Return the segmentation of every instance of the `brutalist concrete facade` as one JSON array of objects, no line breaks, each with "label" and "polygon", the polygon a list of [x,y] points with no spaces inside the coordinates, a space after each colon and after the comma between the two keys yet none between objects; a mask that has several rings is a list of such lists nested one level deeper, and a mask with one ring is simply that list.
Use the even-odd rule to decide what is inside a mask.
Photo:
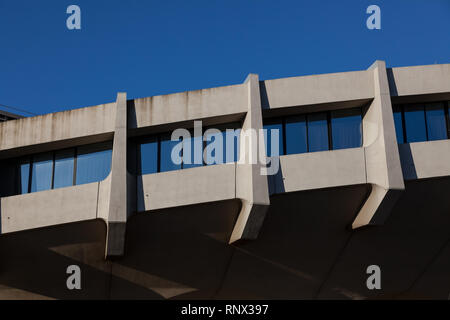
[{"label": "brutalist concrete facade", "polygon": [[[250,74],[243,84],[132,100],[127,100],[126,93],[118,93],[116,102],[102,105],[0,123],[1,230],[0,239],[0,298],[7,299],[78,299],[82,298],[103,299],[139,298],[151,299],[216,298],[309,299],[448,298],[450,293],[450,203],[447,195],[450,185],[450,140],[397,144],[392,105],[396,103],[423,102],[450,100],[450,64],[387,69],[384,62],[376,61],[368,70],[260,81],[257,75]],[[280,171],[274,176],[261,176],[261,164],[238,163],[209,166],[137,176],[129,169],[133,138],[183,127],[192,127],[195,119],[211,126],[238,121],[244,129],[261,129],[263,118],[363,106],[363,146],[358,148],[280,156]],[[102,141],[113,141],[111,174],[102,182],[13,196],[10,186],[13,178],[8,160],[30,154]],[[66,286],[66,268],[76,264],[82,269],[82,290],[68,290]],[[382,272],[382,289],[370,291],[366,285],[368,265],[379,265]],[[241,152],[249,152],[241,143]]]}]

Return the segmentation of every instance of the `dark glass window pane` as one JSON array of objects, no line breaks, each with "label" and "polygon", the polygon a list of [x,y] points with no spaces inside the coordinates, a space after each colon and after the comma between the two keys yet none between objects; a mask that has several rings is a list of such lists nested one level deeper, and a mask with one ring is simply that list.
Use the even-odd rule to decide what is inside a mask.
[{"label": "dark glass window pane", "polygon": [[224,151],[223,150],[224,158],[224,163],[235,162],[239,161],[240,149],[240,137],[241,129],[234,129],[230,128],[227,130],[223,131],[223,135]]},{"label": "dark glass window pane", "polygon": [[[281,120],[277,120],[279,121],[269,123],[264,125],[264,129],[267,129],[264,135],[265,139],[266,155],[270,157],[282,155],[284,154],[283,138],[283,131],[282,124]],[[276,135],[278,132],[278,142],[276,139]]]},{"label": "dark glass window pane", "polygon": [[55,157],[54,184],[54,189],[61,188],[73,185],[74,175],[74,149],[59,151],[55,153]]},{"label": "dark glass window pane", "polygon": [[105,143],[103,144],[99,144],[87,146],[79,147],[77,156],[76,183],[78,185],[101,181],[107,177],[111,169],[111,160],[112,152],[110,143]]},{"label": "dark glass window pane", "polygon": [[139,145],[140,165],[140,174],[142,175],[156,173],[158,172],[158,141],[157,137],[152,137],[145,142]]},{"label": "dark glass window pane", "polygon": [[171,141],[171,136],[170,134],[166,134],[161,137],[161,143],[160,166],[160,170],[161,172],[168,171],[177,170],[181,169],[181,164],[175,164],[172,160],[171,155],[173,147],[180,143],[181,139],[178,141]]},{"label": "dark glass window pane", "polygon": [[47,153],[39,155],[33,157],[32,175],[31,192],[35,192],[47,190],[51,189],[52,184],[53,166],[53,153]]},{"label": "dark glass window pane", "polygon": [[183,151],[188,151],[187,153],[183,153],[183,169],[185,169],[202,166],[203,164],[203,136],[198,136],[194,137],[191,131],[191,138],[187,139],[183,141],[184,146]]},{"label": "dark glass window pane", "polygon": [[19,181],[20,184],[19,189],[21,194],[25,194],[28,193],[29,189],[29,184],[30,166],[30,162],[28,159],[20,162],[19,167],[20,165],[19,172],[20,176]]},{"label": "dark glass window pane", "polygon": [[286,154],[294,154],[303,153],[307,152],[307,137],[306,118],[303,114],[302,116],[298,116],[290,117],[286,119],[286,129],[285,127],[286,135]]},{"label": "dark glass window pane", "polygon": [[394,120],[396,133],[397,139],[397,143],[401,144],[404,143],[403,130],[402,116],[401,107],[399,106],[394,106],[393,111]]},{"label": "dark glass window pane", "polygon": [[316,113],[307,116],[308,126],[308,140],[309,152],[322,151],[329,149],[328,138],[328,132],[327,117],[326,113]]},{"label": "dark glass window pane", "polygon": [[407,142],[412,142],[425,141],[427,140],[426,136],[425,115],[423,106],[415,105],[410,105],[405,107],[405,115],[406,138]]},{"label": "dark glass window pane", "polygon": [[361,112],[359,108],[358,109],[342,110],[331,111],[331,127],[333,150],[348,148],[352,148],[361,147],[362,143],[361,120]]},{"label": "dark glass window pane", "polygon": [[433,103],[435,104],[430,104],[425,107],[428,138],[428,140],[436,140],[447,139],[446,119],[443,105],[440,103]]}]

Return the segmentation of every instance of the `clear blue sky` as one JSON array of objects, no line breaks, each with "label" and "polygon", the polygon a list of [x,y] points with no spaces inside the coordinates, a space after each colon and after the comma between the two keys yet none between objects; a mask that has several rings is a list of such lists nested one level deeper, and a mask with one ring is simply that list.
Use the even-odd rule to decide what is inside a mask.
[{"label": "clear blue sky", "polygon": [[[262,79],[366,69],[376,59],[386,60],[388,66],[400,66],[442,63],[450,63],[450,0],[317,0],[313,1],[253,0],[176,0],[157,1],[135,0],[39,0],[0,0],[0,104],[20,107],[37,114],[41,114],[114,101],[118,91],[127,91],[129,99],[241,83],[248,73],[258,73]],[[77,32],[66,29],[66,9],[71,3],[81,7],[82,29]],[[366,25],[366,8],[373,3],[381,7],[381,30],[367,30]]]}]

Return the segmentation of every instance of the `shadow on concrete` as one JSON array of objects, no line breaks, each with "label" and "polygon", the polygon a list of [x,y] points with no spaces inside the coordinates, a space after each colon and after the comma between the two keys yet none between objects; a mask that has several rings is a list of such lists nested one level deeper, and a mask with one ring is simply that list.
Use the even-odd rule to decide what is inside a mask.
[{"label": "shadow on concrete", "polygon": [[387,68],[386,70],[389,84],[390,94],[392,96],[398,96],[398,92],[396,84],[394,75],[392,71],[392,68]]},{"label": "shadow on concrete", "polygon": [[400,144],[398,145],[401,163],[403,175],[404,180],[414,180],[418,178],[414,161],[409,143],[404,143],[406,144]]},{"label": "shadow on concrete", "polygon": [[278,172],[274,175],[271,175],[267,176],[269,191],[269,195],[284,193],[285,192],[284,177],[280,161],[279,168]]}]

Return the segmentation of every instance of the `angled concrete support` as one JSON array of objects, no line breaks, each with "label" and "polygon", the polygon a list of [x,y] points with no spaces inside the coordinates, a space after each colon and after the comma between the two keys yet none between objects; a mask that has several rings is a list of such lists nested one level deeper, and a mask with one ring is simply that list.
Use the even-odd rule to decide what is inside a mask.
[{"label": "angled concrete support", "polygon": [[247,87],[248,91],[248,110],[243,125],[240,140],[240,160],[236,167],[236,197],[242,199],[242,207],[232,233],[230,240],[231,243],[244,239],[256,239],[265,217],[268,207],[270,204],[267,176],[261,174],[265,160],[260,158],[265,156],[265,152],[259,152],[260,144],[258,143],[259,135],[259,130],[263,128],[262,113],[259,83],[259,77],[255,74],[250,74],[244,83]]},{"label": "angled concrete support", "polygon": [[364,145],[367,180],[372,186],[371,193],[362,207],[352,225],[353,229],[368,225],[379,225],[384,223],[400,194],[405,189],[397,142],[388,81],[385,62],[381,61],[377,61],[368,69],[373,71],[374,81],[374,99],[368,109],[364,117],[363,122]]},{"label": "angled concrete support", "polygon": [[118,93],[116,105],[116,118],[113,147],[110,180],[110,188],[108,210],[107,222],[106,257],[122,256],[124,252],[126,224],[130,208],[130,185],[132,185],[131,177],[127,171],[127,98],[126,93]]}]

